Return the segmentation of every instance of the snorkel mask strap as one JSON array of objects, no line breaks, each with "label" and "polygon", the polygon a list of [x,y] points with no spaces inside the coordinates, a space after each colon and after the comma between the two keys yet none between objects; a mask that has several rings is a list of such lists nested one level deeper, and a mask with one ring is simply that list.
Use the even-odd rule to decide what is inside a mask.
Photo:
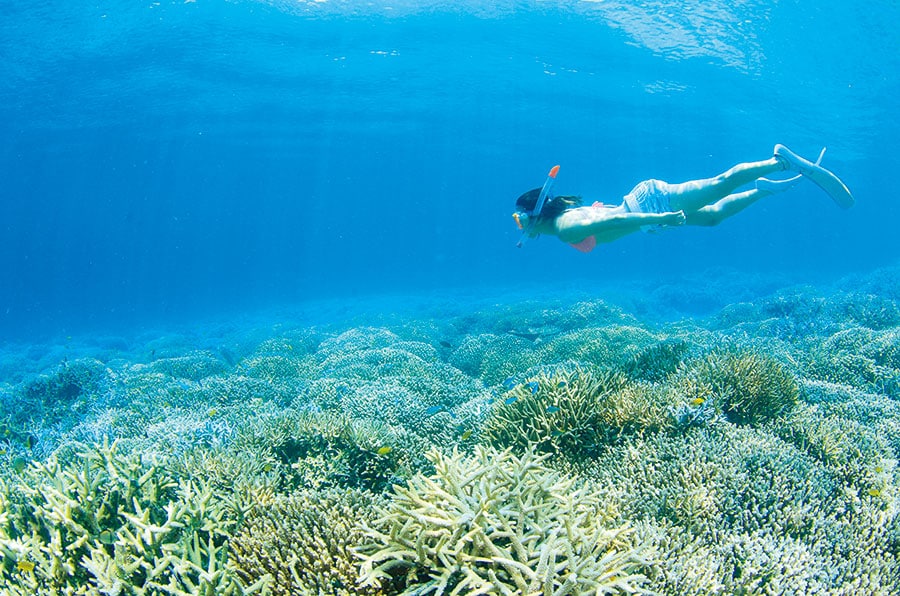
[{"label": "snorkel mask strap", "polygon": [[512,215],[517,224],[523,231],[522,237],[517,244],[517,247],[521,248],[529,237],[529,232],[539,216],[547,199],[550,198],[550,193],[560,167],[559,165],[555,165],[550,170],[547,178],[542,188],[535,206],[529,215],[529,219],[527,227],[523,228],[522,224],[517,214]]}]

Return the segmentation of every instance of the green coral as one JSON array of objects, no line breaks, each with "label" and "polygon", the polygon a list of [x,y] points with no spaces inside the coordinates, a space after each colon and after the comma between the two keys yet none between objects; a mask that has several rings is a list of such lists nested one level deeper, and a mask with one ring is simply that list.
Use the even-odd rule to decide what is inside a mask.
[{"label": "green coral", "polygon": [[759,424],[789,413],[799,400],[800,390],[797,380],[780,362],[767,355],[750,349],[739,351],[725,350],[714,351],[705,358],[690,363],[682,371],[676,386],[687,400],[700,404],[712,399],[730,421],[740,424]]},{"label": "green coral", "polygon": [[810,350],[808,373],[812,378],[830,382],[841,383],[877,391],[896,398],[900,396],[900,330],[894,329],[875,331],[860,326],[835,333],[826,338]]},{"label": "green coral", "polygon": [[283,472],[285,485],[292,488],[305,486],[319,488],[340,487],[363,488],[377,492],[383,491],[408,474],[414,442],[407,440],[406,433],[373,420],[360,420],[330,412],[315,413],[286,411],[279,414],[255,420],[240,430],[235,440],[236,449],[247,449],[278,464]]},{"label": "green coral", "polygon": [[381,518],[368,529],[369,541],[358,549],[363,557],[360,585],[419,594],[527,594],[634,593],[646,579],[642,574],[645,564],[625,527],[605,528],[602,505],[594,491],[544,466],[545,457],[529,451],[519,458],[510,452],[478,447],[469,459],[455,452],[448,457],[436,451],[429,454],[437,473],[431,477],[417,475],[404,487],[397,487]]},{"label": "green coral", "polygon": [[242,594],[259,591],[261,583],[245,588],[227,561],[227,543],[241,516],[251,506],[239,505],[236,510],[219,501],[208,486],[171,477],[160,467],[144,463],[140,456],[122,456],[115,445],[83,450],[79,458],[65,466],[54,456],[42,463],[36,462],[24,470],[22,476],[0,490],[0,552],[3,556],[0,577],[12,594],[72,594],[95,593],[147,595]]},{"label": "green coral", "polygon": [[535,444],[540,451],[557,451],[570,456],[590,456],[603,446],[628,433],[667,428],[673,423],[667,402],[667,395],[654,387],[629,381],[623,374],[604,370],[576,367],[570,370],[561,369],[551,374],[541,374],[501,395],[483,426],[481,435],[488,444],[500,447],[512,446],[520,453]]},{"label": "green coral", "polygon": [[539,357],[534,351],[532,342],[513,335],[478,334],[467,337],[452,353],[450,363],[469,375],[480,378],[486,385],[492,385],[500,382],[519,371],[540,363]]},{"label": "green coral", "polygon": [[576,330],[559,336],[546,343],[539,351],[541,363],[555,363],[570,360],[611,368],[616,368],[626,363],[646,348],[656,343],[655,338],[648,332],[638,327],[621,325],[611,325],[604,327],[594,327]]},{"label": "green coral", "polygon": [[655,382],[662,381],[677,371],[690,349],[690,345],[682,340],[666,340],[651,346],[632,356],[629,362],[622,367],[628,377],[634,379]]},{"label": "green coral", "polygon": [[897,552],[892,532],[899,518],[891,494],[876,498],[844,485],[830,467],[771,433],[775,423],[759,427],[732,424],[722,421],[704,427],[687,429],[684,433],[655,433],[615,445],[591,461],[566,462],[566,467],[603,489],[603,500],[625,520],[643,520],[636,528],[640,541],[649,543],[658,553],[656,570],[647,589],[654,593],[670,594],[839,593],[894,593],[900,581]]},{"label": "green coral", "polygon": [[272,596],[289,596],[297,594],[339,595],[372,594],[378,591],[355,586],[360,562],[351,549],[363,540],[362,521],[374,518],[375,498],[368,492],[351,489],[330,489],[319,492],[307,491],[278,497],[259,504],[247,518],[241,530],[231,542],[231,558],[241,578],[248,584],[269,577],[268,592]]},{"label": "green coral", "polygon": [[20,390],[20,401],[17,408],[12,409],[10,415],[19,422],[38,413],[45,424],[57,423],[71,416],[73,412],[78,413],[85,413],[93,404],[106,395],[113,380],[112,372],[100,361],[85,358],[61,363],[52,373],[39,376],[25,383]]}]

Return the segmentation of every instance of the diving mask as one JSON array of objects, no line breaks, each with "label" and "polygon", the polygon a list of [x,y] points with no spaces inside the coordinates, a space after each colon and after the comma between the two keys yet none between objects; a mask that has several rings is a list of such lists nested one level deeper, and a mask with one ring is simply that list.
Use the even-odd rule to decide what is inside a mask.
[{"label": "diving mask", "polygon": [[523,232],[522,237],[517,244],[517,247],[521,247],[530,235],[538,235],[530,233],[534,222],[540,214],[546,202],[550,198],[550,193],[554,182],[560,167],[559,165],[555,165],[550,170],[534,207],[530,213],[524,212],[517,212],[512,215],[517,225]]}]

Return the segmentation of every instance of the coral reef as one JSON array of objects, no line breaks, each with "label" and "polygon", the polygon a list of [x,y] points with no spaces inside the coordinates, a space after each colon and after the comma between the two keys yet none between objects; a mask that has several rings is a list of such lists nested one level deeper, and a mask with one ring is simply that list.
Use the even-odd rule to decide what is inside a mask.
[{"label": "coral reef", "polygon": [[894,539],[899,517],[891,496],[874,496],[847,485],[832,468],[799,449],[788,445],[765,428],[737,425],[721,420],[706,427],[690,429],[683,433],[656,433],[614,446],[593,460],[567,463],[565,470],[591,480],[601,491],[600,498],[624,520],[645,520],[636,527],[639,540],[656,548],[656,571],[647,587],[650,592],[669,594],[747,593],[854,593],[858,590],[886,595],[900,587],[900,552]]},{"label": "coral reef", "polygon": [[482,428],[481,435],[485,443],[499,447],[512,447],[520,454],[534,445],[541,451],[559,452],[569,457],[589,457],[624,434],[667,428],[673,424],[665,394],[651,386],[630,381],[621,373],[575,366],[570,370],[560,369],[551,374],[541,374],[528,378],[500,396]]},{"label": "coral reef", "polygon": [[264,581],[244,588],[226,559],[227,541],[249,504],[224,503],[216,499],[208,486],[171,477],[160,467],[144,464],[139,456],[121,456],[114,445],[84,451],[75,463],[63,466],[52,456],[47,462],[30,464],[11,486],[0,487],[0,552],[3,556],[0,577],[12,594],[51,594],[82,593],[89,587],[105,594],[242,594],[260,591]]},{"label": "coral reef", "polygon": [[247,517],[240,532],[231,541],[230,557],[242,580],[250,585],[267,578],[267,593],[273,596],[290,596],[296,594],[343,595],[379,593],[374,587],[367,589],[356,585],[360,562],[351,549],[364,539],[362,522],[374,517],[374,497],[365,491],[328,489],[323,491],[306,491],[278,497],[259,504]]},{"label": "coral reef", "polygon": [[396,429],[373,420],[361,420],[330,412],[317,413],[286,411],[259,419],[240,429],[235,440],[235,448],[258,454],[258,458],[280,464],[286,488],[306,487],[321,488],[341,487],[362,488],[381,493],[408,474],[417,443],[409,440],[402,429]]},{"label": "coral reef", "polygon": [[358,549],[364,557],[359,583],[364,587],[378,587],[390,592],[404,590],[420,594],[473,593],[563,594],[568,593],[633,593],[646,579],[642,574],[645,564],[625,527],[606,528],[597,496],[588,489],[544,466],[544,458],[529,451],[519,458],[509,452],[477,448],[473,457],[467,459],[458,453],[448,456],[433,451],[429,456],[437,470],[435,476],[415,476],[406,487],[397,487],[382,515],[367,531],[370,540]]},{"label": "coral reef", "polygon": [[690,401],[700,404],[710,401],[725,414],[728,419],[739,424],[759,424],[786,414],[798,403],[800,392],[799,385],[794,377],[780,362],[761,352],[748,350],[736,351],[727,350],[715,350],[704,358],[688,364],[680,374],[680,390]]},{"label": "coral reef", "polygon": [[[233,323],[182,333],[148,333],[138,339],[94,337],[51,345],[0,346],[0,592],[12,594],[277,594],[602,593],[635,591],[662,594],[900,594],[900,292],[895,269],[846,279],[833,288],[749,286],[736,275],[717,288],[671,284],[626,299],[640,319],[607,302],[565,291],[523,301],[430,304],[424,319],[390,312],[312,326],[267,320],[257,329]],[[699,305],[726,305],[708,319],[683,316]]]}]

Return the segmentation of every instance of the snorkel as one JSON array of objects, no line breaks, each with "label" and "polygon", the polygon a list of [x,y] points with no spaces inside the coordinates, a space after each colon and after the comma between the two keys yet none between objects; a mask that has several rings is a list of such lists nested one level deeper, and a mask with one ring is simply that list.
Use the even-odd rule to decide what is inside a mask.
[{"label": "snorkel", "polygon": [[523,225],[518,212],[514,213],[513,217],[519,229],[523,230],[522,236],[516,246],[520,249],[531,234],[530,233],[546,202],[550,195],[552,187],[560,167],[559,165],[555,165],[550,170],[547,178],[540,192],[538,199],[530,213],[527,213],[527,222]]}]

